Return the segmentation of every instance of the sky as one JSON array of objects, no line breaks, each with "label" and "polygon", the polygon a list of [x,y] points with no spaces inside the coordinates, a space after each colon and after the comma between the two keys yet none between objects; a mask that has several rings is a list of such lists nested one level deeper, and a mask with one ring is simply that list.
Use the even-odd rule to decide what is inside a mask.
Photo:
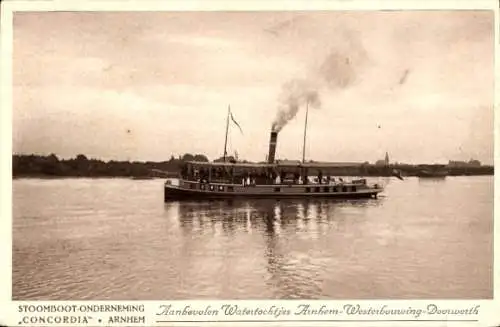
[{"label": "sky", "polygon": [[484,163],[493,164],[494,31],[494,15],[492,11],[290,11],[286,12],[18,12],[14,14],[13,45],[13,153],[55,154],[64,159],[80,154],[105,160],[144,160],[161,161],[186,153],[203,153],[213,160],[223,153],[228,106],[243,132],[230,122],[227,152],[252,161],[264,160],[267,154],[270,130],[279,121],[277,159],[301,159],[306,104],[308,109],[306,160],[352,162],[377,161],[389,153],[391,162],[420,163],[443,163],[453,160],[479,159]]}]

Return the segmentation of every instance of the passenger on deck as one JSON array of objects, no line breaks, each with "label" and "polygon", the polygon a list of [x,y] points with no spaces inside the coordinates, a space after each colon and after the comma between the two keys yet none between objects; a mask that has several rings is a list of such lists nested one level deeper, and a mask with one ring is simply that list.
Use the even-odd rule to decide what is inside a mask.
[{"label": "passenger on deck", "polygon": [[272,171],[270,176],[271,178],[271,184],[277,183],[276,182],[277,178],[277,174],[273,171]]},{"label": "passenger on deck", "polygon": [[198,171],[198,180],[200,183],[203,177],[203,168],[200,168]]},{"label": "passenger on deck", "polygon": [[181,170],[181,174],[182,178],[189,179],[188,173],[188,169],[187,164],[184,163],[182,166]]}]

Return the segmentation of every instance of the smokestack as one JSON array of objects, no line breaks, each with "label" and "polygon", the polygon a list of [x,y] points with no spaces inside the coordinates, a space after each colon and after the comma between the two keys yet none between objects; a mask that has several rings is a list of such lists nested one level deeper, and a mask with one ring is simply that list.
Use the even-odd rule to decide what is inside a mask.
[{"label": "smokestack", "polygon": [[268,163],[272,164],[275,160],[275,156],[276,150],[277,140],[278,132],[274,131],[271,131],[270,135],[269,150],[268,159]]}]

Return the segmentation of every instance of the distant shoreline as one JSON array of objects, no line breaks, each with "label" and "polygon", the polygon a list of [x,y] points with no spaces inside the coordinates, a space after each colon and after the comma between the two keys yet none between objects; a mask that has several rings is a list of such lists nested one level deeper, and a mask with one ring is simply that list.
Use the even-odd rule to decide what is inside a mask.
[{"label": "distant shoreline", "polygon": [[135,179],[131,176],[64,176],[42,175],[13,175],[12,178],[13,180],[18,179],[41,179],[45,180],[68,179],[118,179],[139,180],[137,181],[146,180],[160,179],[164,179],[167,177],[155,177],[139,179]]},{"label": "distant shoreline", "polygon": [[[166,177],[156,177],[145,179],[136,179],[128,177],[117,176],[101,176],[97,177],[87,176],[13,176],[12,180],[63,180],[76,179],[83,180],[87,179],[96,180],[119,180],[142,181],[148,181],[166,179]],[[384,176],[380,175],[376,176],[372,175],[371,176],[353,175],[345,176],[347,175],[341,175],[341,177],[361,177],[365,178],[386,177],[390,178],[392,176]],[[481,175],[461,175],[447,176],[450,177],[473,177],[494,176],[494,174],[483,174]],[[405,176],[405,178],[410,178],[408,177],[432,180],[434,178],[421,178],[417,176]]]},{"label": "distant shoreline", "polygon": [[[106,162],[96,159],[89,159],[82,154],[73,159],[65,159],[61,160],[53,154],[48,156],[30,155],[13,155],[12,173],[13,179],[20,178],[51,179],[74,178],[126,178],[140,180],[156,178],[174,178],[179,176],[183,164],[188,161],[197,160],[208,162],[207,158],[202,155],[193,156],[189,154],[176,158],[172,156],[169,161],[157,162],[144,162],[112,161]],[[471,165],[455,166],[432,164],[422,164],[418,165],[400,164],[379,165],[367,163],[358,165],[322,168],[323,175],[377,177],[392,176],[395,169],[404,177],[417,176],[423,170],[434,172],[446,171],[446,176],[471,176],[494,175],[494,166]]]},{"label": "distant shoreline", "polygon": [[[172,178],[178,178],[178,176],[174,176],[173,172],[171,177],[151,176],[143,176],[144,178],[139,177],[141,176],[92,176],[70,175],[61,176],[49,175],[35,174],[17,175],[13,175],[12,178],[13,180],[18,179],[38,179],[45,180],[68,179],[123,179],[141,181],[148,180],[152,180]],[[341,174],[331,174],[332,176],[347,177],[391,177],[390,175],[384,174]],[[461,174],[447,175],[447,177],[467,177],[490,176],[494,176],[494,172],[490,174],[482,173],[480,174]],[[420,177],[415,175],[404,175],[404,177]],[[428,178],[432,180],[432,177]]]}]

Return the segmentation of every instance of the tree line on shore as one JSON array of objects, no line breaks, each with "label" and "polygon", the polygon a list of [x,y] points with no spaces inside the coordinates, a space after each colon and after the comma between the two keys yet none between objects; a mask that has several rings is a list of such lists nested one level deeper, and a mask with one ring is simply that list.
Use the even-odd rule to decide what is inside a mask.
[{"label": "tree line on shore", "polygon": [[[191,161],[209,162],[208,158],[202,154],[186,154],[177,157],[171,156],[169,160],[160,162],[144,161],[118,161],[112,160],[106,162],[98,159],[88,158],[82,154],[70,159],[60,159],[54,154],[46,156],[32,154],[28,155],[18,154],[13,155],[12,169],[13,177],[175,177],[180,173],[183,163]],[[344,176],[348,175],[371,176],[390,176],[393,169],[398,169],[404,176],[415,176],[423,168],[436,170],[446,168],[448,175],[491,175],[495,172],[493,166],[467,167],[448,167],[441,165],[420,165],[394,164],[387,166],[380,166],[367,163],[358,166],[333,168],[326,173],[333,175]],[[215,162],[220,162],[224,158],[217,158]],[[230,156],[227,160],[234,161]]]},{"label": "tree line on shore", "polygon": [[14,177],[59,177],[140,177],[155,176],[155,171],[162,172],[168,172],[173,175],[179,172],[182,164],[187,161],[201,161],[208,162],[208,158],[204,155],[200,154],[187,154],[177,157],[172,156],[168,161],[155,162],[149,161],[144,162],[136,161],[114,161],[116,160],[105,161],[97,159],[89,158],[82,154],[70,159],[60,159],[54,154],[46,156],[40,155],[27,155],[13,154],[12,171]]}]

